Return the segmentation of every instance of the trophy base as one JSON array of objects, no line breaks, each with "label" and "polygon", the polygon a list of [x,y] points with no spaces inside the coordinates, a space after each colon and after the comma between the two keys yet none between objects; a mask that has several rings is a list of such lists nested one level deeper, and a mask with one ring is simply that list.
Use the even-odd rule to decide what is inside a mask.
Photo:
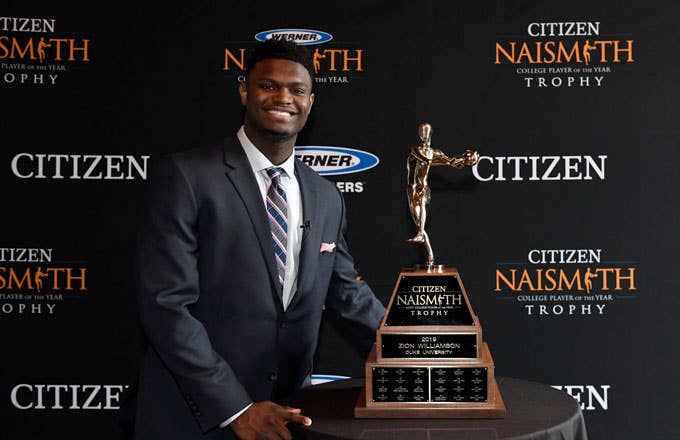
[{"label": "trophy base", "polygon": [[[356,403],[354,413],[355,418],[445,418],[468,419],[501,419],[506,417],[506,409],[493,374],[493,363],[488,346],[484,342],[482,359],[460,362],[443,361],[415,362],[391,361],[387,362],[377,360],[375,347],[371,352],[367,360],[367,376],[366,385],[359,396]],[[439,370],[443,368],[454,368],[460,372],[465,370],[490,371],[484,382],[484,399],[461,401],[438,401],[432,398],[419,401],[381,401],[377,397],[372,373],[373,367],[400,369],[405,370],[414,369],[414,364],[416,369],[428,369]],[[389,388],[394,387],[398,383],[389,383]]]},{"label": "trophy base", "polygon": [[506,409],[495,380],[492,376],[488,381],[489,393],[493,396],[491,402],[482,404],[411,404],[405,403],[387,408],[373,407],[366,406],[366,396],[365,387],[361,392],[354,407],[354,418],[375,418],[382,419],[387,418],[394,419],[427,418],[436,419],[440,418],[461,419],[503,419],[506,415]]}]

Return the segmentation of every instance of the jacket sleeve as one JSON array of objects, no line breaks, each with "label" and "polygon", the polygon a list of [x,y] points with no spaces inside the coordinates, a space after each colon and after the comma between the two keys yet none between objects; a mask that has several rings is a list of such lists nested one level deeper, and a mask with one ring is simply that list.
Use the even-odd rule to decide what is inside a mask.
[{"label": "jacket sleeve", "polygon": [[349,251],[345,238],[346,223],[345,216],[345,207],[342,195],[338,192],[341,208],[341,221],[337,236],[334,266],[326,302],[326,307],[342,320],[347,331],[355,340],[363,352],[367,353],[375,340],[375,332],[385,312],[385,308],[364,280],[358,280],[353,259]]},{"label": "jacket sleeve", "polygon": [[253,401],[236,377],[231,367],[213,348],[210,337],[201,321],[190,313],[190,307],[200,299],[198,264],[198,210],[196,198],[189,181],[178,165],[170,158],[163,158],[152,175],[146,209],[139,234],[135,268],[139,311],[142,325],[151,345],[173,377],[185,400],[204,432],[216,427],[227,418],[237,413]]}]

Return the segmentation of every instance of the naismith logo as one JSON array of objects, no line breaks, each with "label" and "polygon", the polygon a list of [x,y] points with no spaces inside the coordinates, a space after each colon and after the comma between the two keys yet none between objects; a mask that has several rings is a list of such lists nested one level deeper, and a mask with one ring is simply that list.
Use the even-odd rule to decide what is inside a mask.
[{"label": "naismith logo", "polygon": [[329,41],[333,38],[331,34],[322,31],[305,29],[278,29],[274,30],[263,31],[256,34],[255,39],[262,42],[269,40],[277,40],[292,41],[300,45],[311,45],[324,43]]},{"label": "naismith logo", "polygon": [[566,22],[533,22],[528,24],[524,35],[517,35],[510,38],[503,37],[496,42],[494,64],[514,73],[521,81],[526,88],[557,88],[602,87],[610,74],[617,70],[626,70],[626,66],[635,62],[635,41],[630,34],[616,30],[601,28],[600,22],[582,21],[568,21]]},{"label": "naismith logo", "polygon": [[[360,78],[364,69],[364,51],[357,41],[347,42],[339,42],[329,33],[318,30],[287,28],[262,31],[254,35],[254,40],[262,42],[269,40],[292,41],[300,45],[318,45],[313,52],[313,67],[315,75],[314,81],[318,84],[336,84],[340,86],[349,84],[352,79]],[[223,71],[235,73],[239,82],[245,81],[244,71],[247,52],[252,45],[248,44],[240,47],[224,47]]]},{"label": "naismith logo", "polygon": [[306,146],[295,148],[295,154],[297,158],[321,175],[334,175],[355,173],[367,170],[376,166],[379,162],[378,157],[370,153],[359,150],[347,148],[324,146]]},{"label": "naismith logo", "polygon": [[13,314],[20,315],[53,315],[57,304],[85,298],[88,292],[88,267],[83,261],[74,261],[70,258],[66,261],[58,261],[53,258],[53,248],[0,247],[0,316]]},{"label": "naismith logo", "polygon": [[38,87],[55,85],[62,74],[75,65],[79,69],[91,61],[90,38],[83,38],[82,33],[75,33],[69,32],[65,34],[57,31],[56,19],[49,18],[0,17],[0,85],[29,85]]},{"label": "naismith logo", "polygon": [[607,260],[603,258],[603,249],[532,249],[527,252],[526,262],[509,262],[499,263],[495,273],[495,291],[499,300],[514,299],[529,316],[598,316],[604,314],[609,304],[615,301],[637,299],[637,265],[636,261]]}]

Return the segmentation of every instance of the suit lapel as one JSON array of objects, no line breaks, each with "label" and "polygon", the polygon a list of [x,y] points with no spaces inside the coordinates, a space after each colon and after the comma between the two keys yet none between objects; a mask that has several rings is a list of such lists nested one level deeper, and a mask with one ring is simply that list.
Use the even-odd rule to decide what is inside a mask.
[{"label": "suit lapel", "polygon": [[275,262],[270,227],[261,194],[246,155],[237,139],[226,138],[224,148],[225,162],[228,168],[226,174],[239,194],[245,206],[248,213],[265,259],[271,283],[277,291],[276,299],[281,308],[282,288],[278,280],[278,270]]},{"label": "suit lapel", "polygon": [[320,211],[320,201],[317,189],[312,180],[317,176],[309,174],[315,172],[301,166],[299,161],[295,161],[296,177],[297,177],[301,192],[303,208],[303,221],[308,225],[303,232],[300,255],[300,265],[298,271],[297,290],[289,306],[291,308],[300,301],[301,296],[311,288],[315,277],[319,254],[319,250],[322,225]]}]

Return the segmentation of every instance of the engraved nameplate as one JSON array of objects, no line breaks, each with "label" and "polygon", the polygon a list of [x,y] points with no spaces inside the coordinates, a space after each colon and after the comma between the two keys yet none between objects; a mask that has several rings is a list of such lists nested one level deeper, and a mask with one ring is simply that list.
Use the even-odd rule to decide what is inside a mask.
[{"label": "engraved nameplate", "polygon": [[477,353],[476,334],[391,334],[383,333],[381,336],[381,354],[383,358],[435,358],[439,359],[454,358],[477,358]]},{"label": "engraved nameplate", "polygon": [[429,377],[427,368],[420,368],[400,367],[396,368],[376,367],[372,369],[373,400],[376,402],[427,402],[429,398]]},{"label": "engraved nameplate", "polygon": [[442,368],[434,367],[430,369],[431,390],[431,394],[430,398],[432,402],[486,402],[488,399],[488,369],[483,367],[467,368]]},{"label": "engraved nameplate", "polygon": [[372,372],[372,380],[373,402],[447,403],[455,402],[478,403],[486,402],[488,398],[488,369],[484,367],[433,367],[423,368],[401,367],[373,367]]}]

